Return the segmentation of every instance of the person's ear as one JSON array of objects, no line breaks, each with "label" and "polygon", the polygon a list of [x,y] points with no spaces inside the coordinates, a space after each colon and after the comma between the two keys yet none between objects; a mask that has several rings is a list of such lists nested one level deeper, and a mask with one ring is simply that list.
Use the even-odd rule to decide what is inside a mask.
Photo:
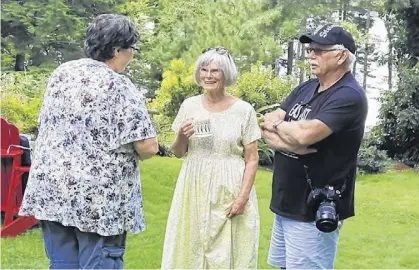
[{"label": "person's ear", "polygon": [[339,56],[337,57],[339,57],[338,61],[338,65],[340,65],[344,64],[349,56],[349,54],[347,50],[343,50],[338,54]]},{"label": "person's ear", "polygon": [[120,48],[114,48],[113,53],[113,57],[115,57],[119,56],[120,52],[121,52]]}]

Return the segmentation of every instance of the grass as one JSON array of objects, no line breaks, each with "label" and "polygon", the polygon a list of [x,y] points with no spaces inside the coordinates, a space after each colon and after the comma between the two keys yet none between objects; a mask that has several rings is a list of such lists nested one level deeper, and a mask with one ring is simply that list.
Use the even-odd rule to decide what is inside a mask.
[{"label": "grass", "polygon": [[[346,221],[343,226],[340,236],[335,268],[353,269],[358,268],[419,268],[419,175],[411,170],[402,172],[390,172],[386,174],[359,176],[356,187],[356,216]],[[147,225],[147,230],[143,233],[136,235],[129,234],[125,258],[125,268],[159,268],[160,264],[166,221],[178,172],[182,161],[171,158],[155,158],[144,162],[141,166],[142,176],[142,185]],[[37,228],[13,239],[1,239],[1,268],[48,268],[48,261],[45,257],[41,234]],[[258,196],[261,224],[259,258],[259,268],[270,268],[266,262],[273,216],[269,209],[271,181],[272,172],[259,169],[256,179],[256,188]]]}]

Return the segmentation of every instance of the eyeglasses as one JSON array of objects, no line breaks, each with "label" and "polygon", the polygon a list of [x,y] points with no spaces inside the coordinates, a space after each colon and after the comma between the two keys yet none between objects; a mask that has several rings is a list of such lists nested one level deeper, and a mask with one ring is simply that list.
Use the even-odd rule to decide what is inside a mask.
[{"label": "eyeglasses", "polygon": [[311,54],[313,51],[315,55],[319,55],[324,52],[334,51],[341,50],[343,49],[328,49],[312,48],[306,48],[306,51],[307,55]]},{"label": "eyeglasses", "polygon": [[226,48],[219,46],[215,47],[211,47],[206,49],[201,52],[204,53],[205,53],[209,51],[214,50],[219,54],[221,55],[228,54],[229,54],[228,50]]},{"label": "eyeglasses", "polygon": [[132,46],[129,47],[131,48],[135,51],[139,51],[139,47],[138,49],[137,47],[132,45]]}]

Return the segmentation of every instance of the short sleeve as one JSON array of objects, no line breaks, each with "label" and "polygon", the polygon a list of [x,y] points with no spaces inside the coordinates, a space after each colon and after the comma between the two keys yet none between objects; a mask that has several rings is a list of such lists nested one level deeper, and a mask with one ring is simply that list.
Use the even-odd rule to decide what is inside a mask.
[{"label": "short sleeve", "polygon": [[280,108],[286,112],[287,112],[294,103],[299,94],[301,90],[307,86],[312,84],[313,83],[317,83],[315,80],[311,79],[301,84],[292,90],[291,92],[284,101],[280,104]]},{"label": "short sleeve", "polygon": [[111,114],[110,129],[111,140],[110,145],[111,149],[116,149],[121,146],[136,141],[144,140],[150,138],[156,137],[156,133],[146,107],[145,103],[145,99],[128,78],[122,77],[123,78],[111,82],[110,89],[111,101],[109,105]]},{"label": "short sleeve", "polygon": [[182,123],[186,118],[186,108],[185,110],[186,104],[186,99],[181,105],[174,121],[172,125],[172,130],[176,133],[178,133],[180,126]]},{"label": "short sleeve", "polygon": [[367,103],[365,95],[352,88],[347,87],[343,87],[337,92],[329,98],[326,102],[322,107],[320,111],[314,118],[320,120],[325,124],[335,133],[339,132],[339,131],[357,121],[361,121],[362,122],[365,118],[368,110]]},{"label": "short sleeve", "polygon": [[257,120],[256,113],[252,106],[248,104],[249,108],[248,112],[246,115],[244,124],[243,129],[242,144],[245,145],[249,144],[261,138],[261,133]]},{"label": "short sleeve", "polygon": [[294,89],[280,105],[280,108],[286,112],[287,112],[289,108],[294,101],[296,97],[296,89]]}]

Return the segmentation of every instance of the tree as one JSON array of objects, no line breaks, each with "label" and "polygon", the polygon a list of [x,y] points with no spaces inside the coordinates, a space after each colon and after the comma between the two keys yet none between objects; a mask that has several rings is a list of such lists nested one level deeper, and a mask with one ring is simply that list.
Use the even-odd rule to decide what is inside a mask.
[{"label": "tree", "polygon": [[[369,40],[367,40],[366,44],[365,42],[364,57],[364,61],[363,80],[363,86],[364,90],[367,90],[367,82],[368,68],[368,64],[369,46]],[[366,11],[367,14],[366,29],[369,29],[371,24],[371,15],[369,10]]]},{"label": "tree", "polygon": [[380,125],[381,137],[378,143],[382,150],[386,150],[389,156],[400,160],[411,166],[418,166],[419,162],[419,65],[418,61],[419,51],[419,21],[418,17],[419,13],[419,4],[415,4],[414,1],[410,1],[410,6],[406,7],[392,7],[401,29],[404,29],[399,39],[395,44],[398,62],[399,80],[397,91],[387,91],[384,95],[380,112]]},{"label": "tree", "polygon": [[404,68],[400,70],[398,87],[397,91],[389,91],[385,93],[380,110],[380,126],[382,135],[380,149],[385,150],[390,157],[400,160],[412,167],[419,164],[419,63],[413,68]]},{"label": "tree", "polygon": [[371,64],[377,60],[377,54],[375,51],[375,44],[371,40],[369,33],[370,28],[374,25],[374,21],[371,14],[374,8],[372,3],[369,1],[360,0],[358,1],[352,1],[347,3],[346,8],[347,9],[345,17],[347,22],[351,22],[356,26],[357,30],[361,32],[360,39],[356,39],[357,43],[356,61],[352,70],[354,75],[356,75],[358,65],[362,67],[362,80],[363,88],[367,91],[367,81],[368,77],[374,76],[371,70]]},{"label": "tree", "polygon": [[379,1],[375,7],[375,8],[378,13],[380,18],[384,21],[388,43],[388,49],[387,53],[383,55],[379,61],[379,63],[383,65],[387,64],[388,74],[388,89],[393,89],[393,71],[395,64],[396,59],[395,54],[394,44],[396,43],[398,38],[398,34],[401,30],[397,24],[396,15],[394,9],[391,8],[389,1]]},{"label": "tree", "polygon": [[7,59],[2,65],[3,69],[10,69],[9,65],[13,64],[13,69],[17,71],[23,70],[25,66],[38,65],[44,63],[54,64],[82,56],[83,39],[84,33],[88,22],[95,16],[99,14],[112,12],[117,4],[120,4],[123,0],[28,0],[14,1],[6,0],[1,3],[2,11],[1,25],[2,29],[2,58]]},{"label": "tree", "polygon": [[277,41],[277,37],[280,33],[280,26],[277,22],[281,16],[281,10],[270,8],[270,1],[246,1],[242,0],[222,1],[208,1],[200,0],[196,1],[162,0],[159,4],[155,21],[155,35],[150,45],[150,50],[145,57],[147,58],[152,70],[156,73],[162,73],[172,59],[183,59],[187,65],[191,65],[204,49],[215,46],[223,46],[229,49],[241,72],[250,70],[251,64],[260,61],[264,65],[271,65],[283,50]]},{"label": "tree", "polygon": [[419,3],[413,0],[409,0],[410,6],[401,8],[395,4],[397,11],[397,19],[401,25],[401,29],[405,30],[402,34],[400,39],[401,43],[397,44],[398,59],[400,62],[398,63],[404,64],[411,67],[415,66],[418,61],[419,63],[419,28],[418,30],[419,22]]},{"label": "tree", "polygon": [[[150,54],[153,48],[153,41],[155,37],[155,32],[154,21],[157,10],[157,1],[141,0],[128,0],[115,7],[115,12],[128,16],[132,20],[139,32],[140,37],[139,46],[139,51],[134,54],[134,59],[127,68],[126,73],[137,87],[148,90],[153,89],[159,88],[160,78],[156,78],[156,73],[153,69],[153,59]],[[147,97],[154,97],[154,91],[147,91]]]},{"label": "tree", "polygon": [[249,70],[252,63],[260,60],[265,64],[270,64],[274,58],[280,53],[280,49],[275,42],[272,32],[267,32],[265,28],[272,29],[273,23],[280,15],[279,11],[274,9],[268,10],[268,2],[254,1],[247,1],[245,5],[243,0],[235,0],[231,1],[204,1],[188,2],[172,1],[163,5],[167,1],[163,1],[159,17],[159,23],[156,28],[157,37],[154,41],[153,55],[156,63],[163,67],[172,59],[181,58],[191,65],[203,49],[218,45],[223,45],[231,51],[241,69]]}]

